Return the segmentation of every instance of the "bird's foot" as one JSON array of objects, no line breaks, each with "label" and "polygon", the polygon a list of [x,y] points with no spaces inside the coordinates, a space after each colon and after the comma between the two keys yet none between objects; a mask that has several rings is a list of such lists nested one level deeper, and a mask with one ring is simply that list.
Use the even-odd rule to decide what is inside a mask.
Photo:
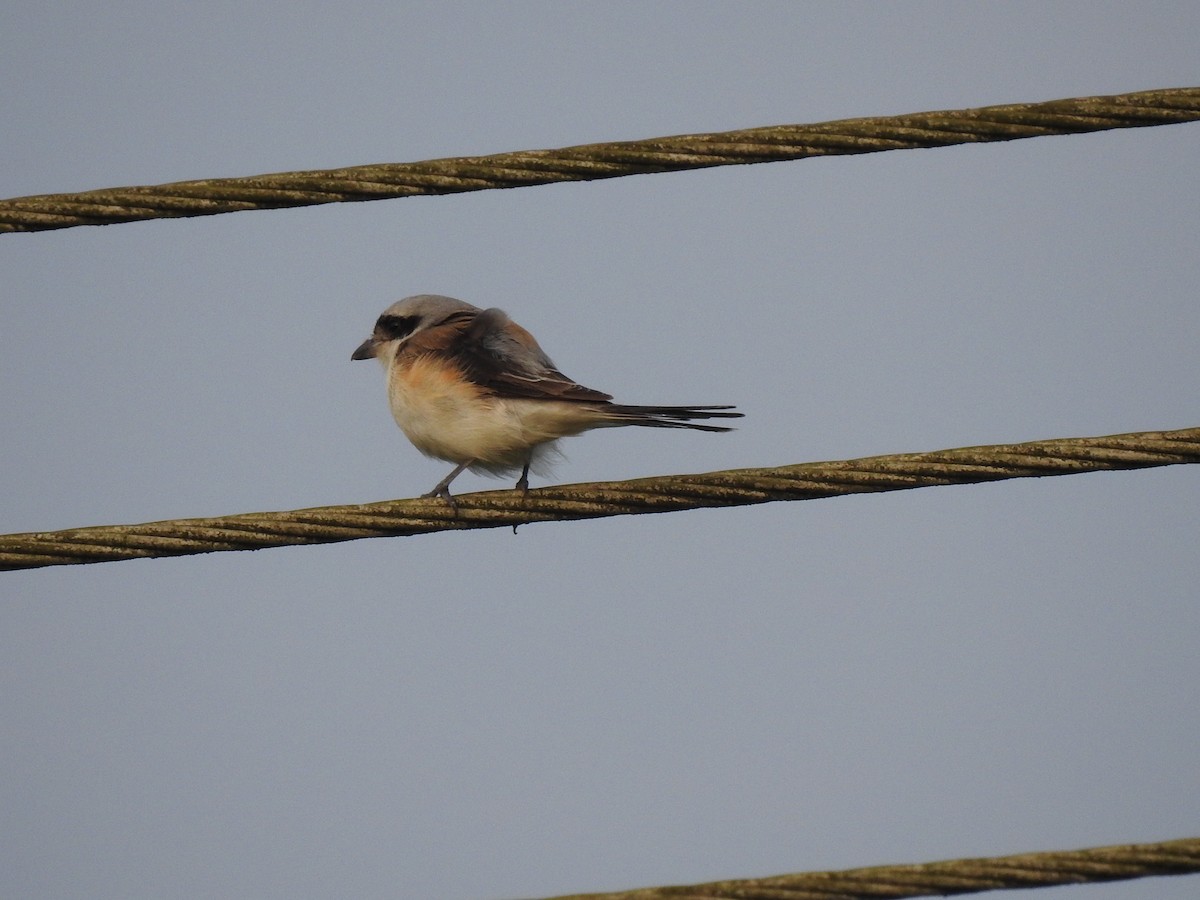
[{"label": "bird's foot", "polygon": [[438,485],[435,489],[422,495],[422,499],[442,498],[446,501],[454,515],[457,516],[459,510],[457,500],[450,492],[448,485]]},{"label": "bird's foot", "polygon": [[530,460],[527,459],[523,467],[522,472],[515,486],[516,490],[520,491],[523,500],[529,489],[529,481],[528,477],[530,468]]},{"label": "bird's foot", "polygon": [[445,478],[441,481],[429,492],[423,495],[422,498],[433,498],[438,497],[442,498],[447,502],[456,517],[458,513],[458,505],[456,500],[449,490],[449,486],[459,474],[469,467],[472,461],[468,460],[460,464]]}]

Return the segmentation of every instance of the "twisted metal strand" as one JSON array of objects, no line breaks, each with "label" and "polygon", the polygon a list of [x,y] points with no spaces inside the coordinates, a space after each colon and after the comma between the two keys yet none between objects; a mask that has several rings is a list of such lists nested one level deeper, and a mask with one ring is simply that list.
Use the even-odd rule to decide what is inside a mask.
[{"label": "twisted metal strand", "polygon": [[697,134],[408,163],[368,165],[328,170],[304,171],[16,198],[0,202],[0,232],[33,231],[171,217],[196,216],[255,209],[268,209],[502,188],[739,164],[792,160],[808,157],[943,146],[1186,122],[1200,119],[1200,86],[906,115],[848,119],[817,124],[773,126],[718,133]]},{"label": "twisted metal strand", "polygon": [[0,535],[0,570],[334,542],[372,537],[405,536],[437,531],[514,526],[541,521],[561,521],[688,509],[735,506],[944,485],[1200,462],[1200,428],[1040,441],[792,465],[542,488],[522,494],[514,489],[457,495],[457,511],[440,499],[407,499],[364,504],[167,521],[133,525],[99,526],[51,532]]},{"label": "twisted metal strand", "polygon": [[795,874],[756,879],[734,880],[690,886],[674,886],[558,897],[553,900],[734,900],[867,900],[954,895],[985,891],[1113,881],[1155,876],[1200,873],[1200,837],[1158,843],[1121,845],[1072,851],[1034,853],[1009,856]]}]

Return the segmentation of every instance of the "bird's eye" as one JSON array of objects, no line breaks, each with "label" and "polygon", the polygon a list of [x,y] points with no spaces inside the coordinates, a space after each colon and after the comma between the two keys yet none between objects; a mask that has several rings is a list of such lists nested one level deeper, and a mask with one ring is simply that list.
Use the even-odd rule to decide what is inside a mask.
[{"label": "bird's eye", "polygon": [[383,315],[377,320],[376,331],[386,340],[394,340],[404,338],[413,332],[419,321],[418,317],[407,316]]}]

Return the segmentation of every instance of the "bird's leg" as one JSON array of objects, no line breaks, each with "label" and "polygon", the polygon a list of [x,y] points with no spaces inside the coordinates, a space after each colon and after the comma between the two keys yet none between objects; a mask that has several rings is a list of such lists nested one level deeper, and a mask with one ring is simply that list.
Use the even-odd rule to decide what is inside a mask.
[{"label": "bird's leg", "polygon": [[425,498],[441,497],[447,501],[453,511],[457,514],[458,509],[457,502],[449,490],[449,486],[457,476],[470,466],[473,460],[468,460],[458,465],[448,476],[443,479],[429,492],[421,496]]},{"label": "bird's leg", "polygon": [[532,457],[531,456],[525,460],[521,475],[516,484],[515,489],[520,491],[524,495],[528,493],[529,485],[528,476]]}]

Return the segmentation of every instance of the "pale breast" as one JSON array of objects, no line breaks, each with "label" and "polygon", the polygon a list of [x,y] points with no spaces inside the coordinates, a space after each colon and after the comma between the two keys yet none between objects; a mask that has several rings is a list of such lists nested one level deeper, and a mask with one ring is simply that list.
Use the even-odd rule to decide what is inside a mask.
[{"label": "pale breast", "polygon": [[424,454],[456,463],[473,461],[498,470],[522,466],[533,447],[599,424],[597,413],[585,404],[567,402],[495,397],[462,377],[456,368],[436,356],[424,356],[393,365],[389,380],[389,401],[394,418],[411,442]]}]

